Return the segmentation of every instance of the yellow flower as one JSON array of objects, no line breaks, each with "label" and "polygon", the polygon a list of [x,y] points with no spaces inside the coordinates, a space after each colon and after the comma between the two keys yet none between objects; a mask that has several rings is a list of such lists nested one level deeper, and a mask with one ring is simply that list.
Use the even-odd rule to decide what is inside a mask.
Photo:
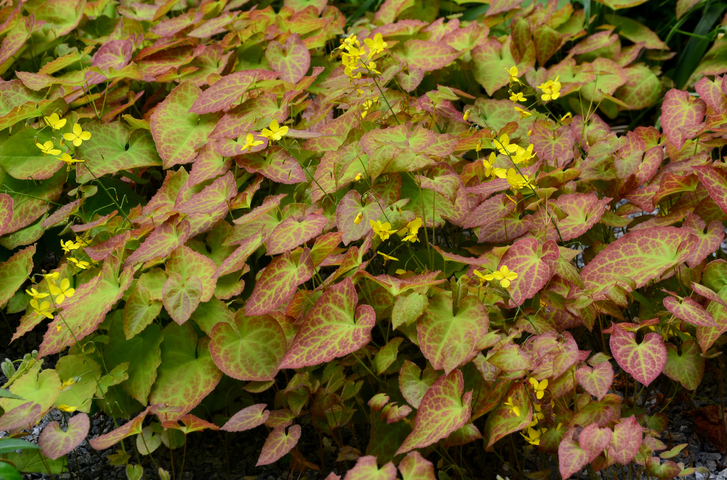
[{"label": "yellow flower", "polygon": [[67,120],[65,119],[61,119],[57,113],[54,113],[49,116],[44,117],[45,123],[53,129],[51,130],[58,130],[62,128],[66,124]]},{"label": "yellow flower", "polygon": [[518,151],[519,146],[515,144],[510,144],[509,137],[507,134],[503,134],[499,139],[497,143],[497,148],[500,153],[504,155],[510,155]]},{"label": "yellow flower", "polygon": [[80,245],[69,240],[65,242],[61,239],[60,242],[61,246],[65,253],[69,253],[74,250],[80,248]]},{"label": "yellow flower", "polygon": [[287,134],[289,128],[286,126],[280,127],[276,120],[272,120],[268,128],[263,129],[261,134],[270,140],[277,141],[281,140],[283,136]]},{"label": "yellow flower", "polygon": [[406,270],[402,269],[398,269],[394,272],[398,275],[406,274],[407,272]]},{"label": "yellow flower", "polygon": [[354,220],[354,223],[358,225],[362,220],[363,216],[361,212],[359,212]]},{"label": "yellow flower", "polygon": [[463,119],[464,121],[468,121],[468,117],[469,119],[471,109],[469,109],[465,111],[463,115]]},{"label": "yellow flower", "polygon": [[337,48],[340,49],[345,49],[352,48],[352,47],[356,48],[360,47],[360,43],[358,40],[356,35],[352,35],[352,36],[345,38],[341,40],[341,45]]},{"label": "yellow flower", "polygon": [[53,272],[51,273],[43,275],[48,282],[53,282],[53,281],[58,279],[59,277],[59,272]]},{"label": "yellow flower", "polygon": [[370,220],[370,224],[375,234],[379,236],[379,238],[383,241],[387,240],[391,235],[397,231],[391,229],[391,224],[388,222],[382,223],[379,221],[374,222],[373,220]]},{"label": "yellow flower", "polygon": [[384,41],[381,33],[377,33],[372,39],[368,38],[364,40],[365,45],[370,49],[370,56],[374,55],[381,52],[388,47],[388,44]]},{"label": "yellow flower", "polygon": [[517,68],[518,67],[514,66],[508,69],[504,69],[508,72],[509,76],[509,81],[511,82],[515,82],[521,84],[521,83],[518,77],[519,73]]},{"label": "yellow flower", "polygon": [[528,428],[526,435],[521,432],[521,435],[527,440],[529,444],[539,446],[542,435],[547,429],[543,428],[538,430],[532,428]]},{"label": "yellow flower", "polygon": [[483,284],[487,281],[486,278],[487,275],[483,274],[482,272],[478,270],[474,270],[474,274],[480,279],[480,286],[485,285]]},{"label": "yellow flower", "polygon": [[518,92],[517,94],[513,92],[511,92],[509,99],[515,103],[520,102],[525,102],[526,100],[522,92]]},{"label": "yellow flower", "polygon": [[530,144],[527,149],[522,149],[524,148],[517,146],[519,147],[512,158],[513,162],[517,164],[521,163],[530,159],[533,157],[533,149],[534,145]]},{"label": "yellow flower", "polygon": [[83,270],[87,269],[90,266],[89,262],[85,261],[80,261],[72,257],[69,257],[68,260],[73,263],[78,268]]},{"label": "yellow flower", "polygon": [[81,125],[77,123],[73,127],[73,132],[63,134],[63,136],[66,140],[71,141],[73,145],[77,147],[81,145],[83,141],[88,141],[91,137],[91,133],[87,131],[83,131]]},{"label": "yellow flower", "polygon": [[35,311],[35,313],[46,317],[51,319],[53,318],[52,311],[50,304],[47,300],[40,303],[34,298],[30,300],[30,304],[31,308]]},{"label": "yellow flower", "polygon": [[53,142],[49,140],[40,145],[39,141],[34,144],[46,155],[57,155],[61,154],[61,150],[54,148]]},{"label": "yellow flower", "polygon": [[482,149],[482,141],[480,138],[477,143],[475,148],[476,152],[480,152]]},{"label": "yellow flower", "polygon": [[73,164],[77,163],[81,163],[85,162],[85,160],[75,159],[71,157],[68,153],[64,153],[59,157],[55,157],[62,161],[66,163],[67,167],[67,170],[70,170],[70,168]]},{"label": "yellow flower", "polygon": [[[518,278],[518,274],[510,271],[508,267],[503,265],[499,270],[493,272],[491,275],[492,278],[487,278],[489,280],[494,279],[498,280],[503,288],[507,289],[511,285],[511,281]],[[490,275],[485,276],[490,277]]]},{"label": "yellow flower", "polygon": [[55,300],[56,304],[61,304],[65,299],[73,296],[76,290],[70,287],[70,282],[68,278],[64,278],[60,283],[60,285],[50,282],[48,284],[51,295],[56,296]]},{"label": "yellow flower", "polygon": [[496,155],[492,151],[488,160],[483,159],[483,165],[485,172],[485,176],[488,178],[494,175],[500,178],[504,178],[503,174],[506,175],[506,169],[493,167],[493,165],[496,159]]},{"label": "yellow flower", "polygon": [[263,144],[264,142],[260,140],[255,140],[253,135],[248,133],[246,136],[245,140],[245,144],[243,145],[242,150],[248,150],[248,151],[255,147]]},{"label": "yellow flower", "polygon": [[377,70],[377,67],[375,62],[371,61],[372,62],[369,62],[367,67],[370,72],[380,75],[381,73],[381,72]]},{"label": "yellow flower", "polygon": [[522,189],[526,187],[533,188],[532,181],[529,177],[519,174],[514,168],[510,168],[507,173],[506,178],[509,184],[513,190],[518,190]]},{"label": "yellow flower", "polygon": [[77,408],[77,407],[65,405],[66,404],[62,404],[56,406],[57,409],[62,411],[71,413],[78,409]]},{"label": "yellow flower", "polygon": [[509,407],[512,413],[519,417],[521,412],[520,411],[519,407],[515,406],[512,401],[512,397],[508,397],[508,400],[503,404],[508,407]]},{"label": "yellow flower", "polygon": [[67,390],[76,383],[76,378],[72,377],[62,383],[61,387],[61,391],[65,391]]},{"label": "yellow flower", "polygon": [[40,293],[34,288],[29,288],[31,289],[26,289],[26,293],[34,299],[40,299],[48,297],[50,295],[47,293]]},{"label": "yellow flower", "polygon": [[571,112],[568,112],[567,114],[563,116],[560,120],[561,124],[566,125],[572,123],[572,116]]},{"label": "yellow flower", "polygon": [[536,399],[543,399],[545,389],[548,387],[548,378],[538,382],[536,378],[530,377],[529,382],[533,387],[536,393]]},{"label": "yellow flower", "polygon": [[514,108],[520,115],[520,119],[523,119],[528,117],[532,115],[531,113],[519,107],[515,106]]},{"label": "yellow flower", "polygon": [[378,251],[376,252],[384,258],[384,265],[386,265],[386,262],[390,260],[391,261],[398,261],[399,259],[395,257],[387,255],[387,254]]},{"label": "yellow flower", "polygon": [[361,172],[360,174],[359,172],[355,177],[355,181],[357,182],[361,180],[362,176]]},{"label": "yellow flower", "polygon": [[542,100],[546,102],[552,100],[556,100],[560,95],[561,82],[558,82],[559,76],[554,80],[549,80],[542,84],[537,87],[539,89],[543,91]]},{"label": "yellow flower", "polygon": [[403,239],[403,241],[407,241],[413,243],[419,241],[418,236],[418,231],[420,227],[421,229],[422,223],[422,218],[414,218],[416,219],[408,223],[406,227],[408,231],[407,235]]}]

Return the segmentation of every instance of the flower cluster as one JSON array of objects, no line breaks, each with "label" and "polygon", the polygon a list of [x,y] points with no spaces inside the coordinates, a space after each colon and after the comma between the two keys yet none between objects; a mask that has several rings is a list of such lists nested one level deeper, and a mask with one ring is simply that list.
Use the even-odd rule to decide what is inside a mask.
[{"label": "flower cluster", "polygon": [[512,281],[518,278],[518,274],[509,270],[507,266],[503,265],[500,269],[493,272],[489,274],[485,274],[480,271],[476,270],[474,272],[476,276],[480,278],[480,283],[483,284],[487,281],[498,280],[501,286],[506,289],[510,287]]},{"label": "flower cluster", "polygon": [[339,49],[343,50],[341,60],[344,66],[344,74],[352,80],[361,78],[364,70],[374,74],[382,74],[378,71],[376,63],[373,59],[374,56],[384,51],[389,45],[383,40],[381,33],[377,33],[374,37],[365,39],[364,43],[369,50],[368,55],[364,60],[365,52],[362,48],[360,42],[355,35],[343,39]]},{"label": "flower cluster", "polygon": [[554,80],[548,80],[536,88],[540,89],[543,93],[541,98],[545,103],[551,100],[555,100],[560,97],[561,83],[558,81],[559,77],[558,75]]}]

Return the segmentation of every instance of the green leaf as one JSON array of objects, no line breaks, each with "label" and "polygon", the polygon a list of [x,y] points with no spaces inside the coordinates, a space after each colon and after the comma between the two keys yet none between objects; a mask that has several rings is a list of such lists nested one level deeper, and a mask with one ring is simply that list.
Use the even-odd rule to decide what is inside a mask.
[{"label": "green leaf", "polygon": [[40,449],[40,446],[25,440],[13,438],[2,438],[0,441],[0,454],[3,454],[16,451],[16,450],[35,449]]},{"label": "green leaf", "polygon": [[670,343],[666,345],[667,351],[667,360],[663,370],[664,374],[671,379],[679,382],[688,390],[695,390],[701,382],[704,373],[705,363],[705,359],[701,354],[700,348],[696,341],[692,340],[688,340],[681,344],[681,355],[676,347]]},{"label": "green leaf", "polygon": [[426,366],[422,376],[422,370],[415,364],[409,360],[405,360],[401,368],[399,376],[399,387],[402,394],[409,404],[413,407],[418,409],[422,399],[431,386],[435,383],[439,376],[429,365]]},{"label": "green leaf", "polygon": [[36,251],[36,246],[34,245],[22,250],[13,255],[10,259],[0,265],[0,278],[2,278],[0,285],[0,307],[3,307],[7,302],[26,281],[33,267],[33,262],[32,258]]},{"label": "green leaf", "polygon": [[405,453],[413,449],[426,447],[444,438],[461,427],[470,419],[471,411],[472,391],[464,393],[464,379],[462,373],[457,369],[446,375],[441,376],[430,388],[422,399],[415,418],[412,432],[398,449],[397,454]]},{"label": "green leaf", "polygon": [[152,135],[165,169],[174,165],[188,163],[195,159],[198,152],[206,143],[221,115],[209,114],[201,115],[194,113],[190,113],[190,109],[202,92],[200,88],[191,81],[187,81],[176,87],[155,109],[150,121]]},{"label": "green leaf", "polygon": [[280,364],[280,368],[297,368],[316,365],[353,353],[367,344],[372,339],[371,334],[376,318],[373,308],[368,305],[358,305],[358,296],[352,281],[349,276],[344,281],[329,288],[323,293],[305,317],[288,351]]},{"label": "green leaf", "polygon": [[162,299],[164,306],[174,321],[181,325],[185,323],[190,317],[199,304],[203,293],[203,286],[201,280],[196,276],[191,275],[183,278],[179,273],[173,272],[170,275],[164,285],[163,295]]},{"label": "green leaf", "polygon": [[396,301],[392,313],[392,328],[395,329],[402,325],[409,326],[422,316],[429,303],[428,297],[419,293],[412,293],[408,295],[400,295],[396,297]]},{"label": "green leaf", "polygon": [[520,412],[515,412],[511,407],[507,406],[502,403],[488,415],[484,430],[487,449],[500,439],[509,434],[523,429],[529,424],[532,419],[532,405],[526,387],[521,383],[516,383],[508,392],[504,397],[505,400],[511,402],[513,406],[517,407]]},{"label": "green leaf", "polygon": [[425,311],[423,316],[417,323],[417,335],[422,353],[430,362],[435,370],[445,370],[445,375],[474,358],[478,351],[477,344],[488,332],[489,321],[486,306],[474,295],[467,296],[461,301],[457,312],[453,314],[453,306],[451,296],[440,294],[430,299],[429,306]]},{"label": "green leaf", "polygon": [[13,466],[8,463],[4,462],[0,462],[0,478],[3,478],[5,480],[22,480],[22,476],[20,474]]},{"label": "green leaf", "polygon": [[14,382],[10,387],[10,391],[16,395],[22,397],[23,400],[4,398],[0,398],[0,406],[6,412],[29,402],[40,406],[40,411],[36,419],[29,421],[34,422],[40,419],[40,412],[44,413],[49,410],[60,393],[61,387],[61,383],[58,375],[55,370],[49,369],[40,371],[42,362],[36,362],[28,372]]},{"label": "green leaf", "polygon": [[[39,131],[29,128],[12,135],[9,139],[0,144],[0,167],[16,179],[23,180],[33,179],[42,180],[50,178],[65,165],[57,156],[45,155],[36,145],[36,141],[42,145],[47,141],[51,141],[51,134],[49,129]],[[55,148],[61,149],[57,142]]]},{"label": "green leaf", "polygon": [[123,170],[130,171],[135,168],[155,166],[162,165],[152,136],[149,131],[141,129],[133,130],[121,122],[103,123],[92,122],[83,125],[84,130],[89,131],[92,135],[91,139],[83,143],[77,150],[77,157],[86,161],[77,165],[77,182],[84,183],[94,180],[94,175],[99,178],[108,174],[114,174]]},{"label": "green leaf", "polygon": [[67,460],[65,457],[54,460],[44,457],[39,450],[25,450],[20,454],[14,453],[10,453],[3,455],[4,459],[11,461],[19,472],[29,474],[29,473],[60,474],[67,470]]},{"label": "green leaf", "polygon": [[214,363],[209,350],[209,337],[198,339],[193,327],[189,323],[181,326],[175,324],[170,324],[163,330],[164,340],[161,347],[161,364],[157,371],[157,376],[148,400],[153,404],[162,403],[175,407],[180,407],[180,411],[168,414],[167,420],[175,420],[182,417],[200,403],[214,388],[220,381],[222,374]]},{"label": "green leaf", "polygon": [[121,384],[124,390],[143,405],[147,405],[147,399],[157,376],[157,369],[161,363],[161,345],[163,337],[160,327],[156,324],[150,325],[142,332],[130,339],[126,339],[123,333],[123,326],[120,318],[113,318],[109,332],[109,341],[104,351],[104,355],[108,368],[113,368],[125,362],[129,362],[128,379]]},{"label": "green leaf", "polygon": [[212,328],[209,348],[213,359],[222,372],[236,379],[248,381],[265,381],[272,380],[278,371],[278,366],[286,353],[287,345],[285,334],[279,323],[272,317],[267,315],[252,317],[244,316],[244,310],[239,310],[232,323],[220,322]]}]

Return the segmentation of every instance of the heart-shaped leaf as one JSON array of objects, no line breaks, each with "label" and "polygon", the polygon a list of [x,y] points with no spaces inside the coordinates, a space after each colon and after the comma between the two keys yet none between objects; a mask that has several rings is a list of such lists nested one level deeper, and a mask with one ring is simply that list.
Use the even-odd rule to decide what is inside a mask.
[{"label": "heart-shaped leaf", "polygon": [[687,390],[695,390],[701,383],[705,367],[705,358],[701,355],[701,351],[697,342],[690,339],[682,343],[681,348],[681,355],[677,347],[670,343],[666,345],[667,351],[667,360],[663,372],[667,376],[673,380],[680,382]]},{"label": "heart-shaped leaf", "polygon": [[584,365],[576,370],[576,378],[578,382],[588,393],[597,397],[599,401],[603,399],[612,385],[614,376],[613,368],[609,362],[604,362],[596,365],[592,368]]},{"label": "heart-shaped leaf", "polygon": [[233,415],[221,428],[223,431],[240,432],[252,429],[266,422],[270,415],[270,411],[267,410],[267,404],[257,404],[245,408]]},{"label": "heart-shaped leaf", "polygon": [[268,465],[277,461],[293,449],[300,439],[301,431],[300,425],[294,425],[289,428],[286,434],[286,426],[277,427],[271,431],[266,440],[256,466]]},{"label": "heart-shaped leaf", "polygon": [[191,275],[183,278],[179,273],[173,272],[169,276],[164,285],[162,302],[167,311],[174,321],[181,325],[185,323],[190,317],[199,304],[203,293],[203,286],[201,281],[197,276]]},{"label": "heart-shaped leaf", "polygon": [[645,335],[642,343],[638,344],[635,339],[635,333],[627,331],[618,325],[614,323],[610,341],[611,350],[617,362],[622,369],[633,376],[639,382],[647,387],[662,372],[667,360],[667,351],[662,338],[658,333],[650,333]]},{"label": "heart-shaped leaf", "polygon": [[343,480],[395,480],[397,471],[395,466],[392,462],[388,462],[379,469],[377,463],[377,459],[375,456],[368,455],[359,458],[353,468],[349,470]]}]

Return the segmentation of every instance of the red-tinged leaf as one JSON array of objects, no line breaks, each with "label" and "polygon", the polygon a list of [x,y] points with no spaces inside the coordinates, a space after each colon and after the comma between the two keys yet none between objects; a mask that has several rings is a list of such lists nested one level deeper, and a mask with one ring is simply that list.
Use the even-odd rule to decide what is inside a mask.
[{"label": "red-tinged leaf", "polygon": [[674,461],[668,460],[662,464],[660,458],[651,456],[647,459],[646,466],[648,471],[653,475],[660,480],[669,480],[679,475],[682,470]]},{"label": "red-tinged leaf", "polygon": [[397,296],[392,312],[392,326],[394,329],[398,328],[402,325],[410,325],[421,317],[428,305],[429,300],[426,296],[418,293],[412,293],[408,295]]},{"label": "red-tinged leaf", "polygon": [[279,323],[271,316],[246,317],[240,309],[235,316],[234,323],[219,322],[211,331],[210,351],[215,362],[222,372],[236,379],[248,381],[265,381],[272,380],[278,371],[278,366],[286,352],[287,345],[285,334]]},{"label": "red-tinged leaf", "polygon": [[600,219],[606,209],[611,199],[607,197],[600,200],[596,194],[583,194],[576,193],[561,195],[555,203],[560,211],[568,216],[562,219],[555,215],[550,218],[557,223],[558,231],[553,228],[549,228],[548,235],[548,240],[567,241],[578,237],[589,231]]},{"label": "red-tinged leaf", "polygon": [[114,319],[109,330],[109,340],[104,352],[104,358],[107,366],[110,370],[125,362],[129,362],[129,367],[127,371],[128,379],[121,384],[124,390],[143,405],[147,405],[147,400],[152,387],[157,377],[157,369],[161,362],[161,345],[163,338],[161,328],[156,324],[148,326],[140,333],[129,340],[125,339],[122,330],[123,326],[121,321]]},{"label": "red-tinged leaf", "polygon": [[303,320],[293,341],[279,368],[297,368],[316,365],[353,353],[369,343],[375,322],[375,314],[373,308],[367,305],[359,305],[357,309],[358,297],[352,280],[349,276],[344,281],[329,288],[322,294]]},{"label": "red-tinged leaf", "polygon": [[590,394],[598,398],[599,401],[603,399],[612,385],[614,376],[613,368],[609,362],[604,362],[596,365],[592,368],[584,365],[576,370],[576,378],[579,384]]},{"label": "red-tinged leaf", "polygon": [[[34,22],[33,17],[21,17],[7,33],[0,46],[0,65],[4,65],[24,46],[27,41],[34,26]],[[3,74],[6,69],[9,67],[3,66]]]},{"label": "red-tinged leaf", "polygon": [[190,223],[186,220],[179,221],[177,217],[172,217],[156,228],[140,246],[137,250],[132,253],[125,261],[124,266],[131,266],[137,263],[141,263],[156,258],[165,258],[177,248],[188,240],[191,229]]},{"label": "red-tinged leaf", "polygon": [[0,419],[0,427],[3,431],[10,432],[33,427],[40,418],[43,412],[43,408],[40,404],[32,402],[27,402],[4,412]]},{"label": "red-tinged leaf", "polygon": [[451,434],[444,440],[443,445],[447,448],[454,446],[466,445],[477,440],[482,439],[482,435],[474,424],[468,423],[456,431]]},{"label": "red-tinged leaf", "polygon": [[13,214],[13,199],[8,195],[4,194],[0,194],[0,235],[2,235],[6,227],[10,224]]},{"label": "red-tinged leaf", "polygon": [[221,428],[221,430],[232,432],[240,432],[249,430],[265,423],[268,419],[270,415],[270,411],[267,410],[267,404],[257,404],[247,407],[233,415]]},{"label": "red-tinged leaf", "polygon": [[693,325],[703,327],[717,327],[718,325],[710,314],[698,303],[694,299],[687,297],[680,302],[677,298],[670,296],[664,298],[663,303],[667,310],[678,318]]},{"label": "red-tinged leaf", "polygon": [[182,245],[175,250],[169,257],[166,263],[165,270],[168,275],[177,274],[183,279],[187,279],[194,276],[201,282],[202,290],[200,297],[200,302],[207,302],[213,297],[216,281],[212,277],[217,268],[213,261],[201,254],[194,251],[188,247]]},{"label": "red-tinged leaf", "polygon": [[33,245],[15,253],[10,259],[0,265],[0,278],[2,278],[2,282],[0,282],[0,307],[3,307],[7,302],[26,281],[33,268],[33,262],[32,258],[36,251],[36,246]]},{"label": "red-tinged leaf", "polygon": [[645,109],[655,104],[662,96],[662,85],[658,76],[647,66],[643,64],[636,64],[624,69],[626,81],[615,93],[617,98],[635,109]]},{"label": "red-tinged leaf", "polygon": [[396,454],[402,454],[414,449],[426,447],[444,438],[461,427],[470,419],[471,411],[472,391],[464,393],[464,378],[460,370],[453,370],[450,374],[441,376],[432,386],[423,397],[414,420],[413,430],[398,450]]},{"label": "red-tinged leaf", "polygon": [[140,280],[136,287],[132,292],[125,304],[123,313],[124,317],[124,334],[127,339],[130,339],[145,329],[160,313],[163,305],[161,300],[152,297],[150,292]]},{"label": "red-tinged leaf", "polygon": [[190,215],[196,215],[215,212],[221,210],[228,211],[228,201],[235,197],[237,190],[235,183],[233,172],[227,172],[227,174],[216,179],[213,183],[206,187],[200,192],[193,195],[187,200],[179,202],[174,208],[176,211]]},{"label": "red-tinged leaf", "polygon": [[[181,431],[186,434],[207,429],[216,430],[221,429],[217,425],[201,419],[192,414],[188,414],[177,421],[165,422],[161,423],[163,428],[169,428]],[[182,421],[183,426],[178,425],[178,421]]]},{"label": "red-tinged leaf", "polygon": [[727,214],[727,170],[707,165],[694,167],[692,168],[697,174],[702,184],[706,187],[707,191],[714,202]]},{"label": "red-tinged leaf", "polygon": [[120,427],[108,433],[99,436],[89,441],[90,446],[96,450],[106,450],[125,438],[140,433],[142,430],[142,425],[145,418],[151,409],[151,407],[148,407],[140,413],[132,420],[126,423]]},{"label": "red-tinged leaf", "polygon": [[[73,297],[66,299],[61,306],[63,316],[57,314],[49,326],[39,350],[39,357],[60,352],[66,347],[74,344],[95,331],[100,323],[105,319],[106,315],[122,296],[131,283],[133,276],[133,270],[129,267],[122,271],[121,275],[117,275],[114,263],[107,260],[98,276],[77,288]],[[72,335],[69,329],[73,331]]]},{"label": "red-tinged leaf", "polygon": [[298,34],[294,33],[288,37],[284,45],[274,40],[269,43],[265,53],[266,58],[273,70],[280,73],[280,78],[284,81],[295,84],[303,78],[310,67],[311,59],[310,53]]},{"label": "red-tinged leaf", "polygon": [[220,381],[222,374],[216,366],[209,351],[209,337],[198,339],[193,327],[189,323],[181,326],[171,322],[163,331],[164,339],[161,348],[161,356],[162,360],[157,372],[157,377],[149,397],[150,403],[161,403],[174,407],[178,407],[176,411],[167,414],[165,420],[176,420],[182,417],[199,404],[214,388]]},{"label": "red-tinged leaf", "polygon": [[509,434],[523,429],[532,421],[532,403],[524,383],[516,383],[503,397],[504,400],[510,402],[519,409],[519,415],[502,402],[499,406],[488,415],[484,430],[484,435],[487,448],[491,447],[495,442]]},{"label": "red-tinged leaf", "polygon": [[205,181],[213,179],[224,174],[230,169],[232,159],[223,157],[215,151],[214,144],[209,143],[203,146],[193,164],[192,170],[189,175],[189,185],[193,186]]},{"label": "red-tinged leaf", "polygon": [[305,243],[321,234],[327,222],[327,217],[315,213],[311,213],[299,222],[294,216],[290,216],[282,222],[276,227],[268,238],[266,247],[268,255],[275,255],[292,250],[300,245]]},{"label": "red-tinged leaf", "polygon": [[418,69],[426,72],[438,70],[448,65],[458,57],[460,53],[445,43],[423,40],[411,39],[404,43],[402,50],[397,49],[393,51],[394,57],[401,63],[405,63],[411,68]]},{"label": "red-tinged leaf", "polygon": [[613,433],[610,444],[607,451],[608,456],[623,465],[628,465],[638,452],[642,439],[642,428],[639,424],[634,415],[624,419],[614,426]]},{"label": "red-tinged leaf", "polygon": [[392,462],[388,462],[379,469],[377,462],[377,457],[373,456],[363,456],[358,459],[355,466],[350,470],[349,470],[343,480],[395,480],[397,471],[396,468]]},{"label": "red-tinged leaf", "polygon": [[446,374],[465,364],[474,358],[478,351],[476,345],[488,332],[489,321],[486,307],[476,296],[470,295],[461,300],[457,313],[453,314],[453,306],[451,296],[440,294],[430,299],[429,306],[425,311],[423,316],[417,323],[417,335],[423,354],[430,362],[435,370],[444,370]]},{"label": "red-tinged leaf", "polygon": [[623,370],[630,374],[643,385],[648,386],[662,371],[667,361],[667,350],[662,338],[658,333],[650,333],[645,335],[641,344],[636,344],[635,333],[626,331],[617,324],[614,324],[610,340],[610,347],[616,361]]},{"label": "red-tinged leaf", "polygon": [[579,439],[579,443],[582,450],[586,452],[587,458],[587,463],[593,462],[597,456],[609,446],[613,432],[608,428],[599,428],[596,423],[592,423],[585,428],[580,434]]},{"label": "red-tinged leaf", "polygon": [[661,120],[663,129],[668,139],[677,149],[681,149],[687,139],[691,138],[701,129],[706,111],[706,104],[702,99],[691,96],[688,92],[675,89],[671,89],[666,93],[662,107],[662,113]]},{"label": "red-tinged leaf", "polygon": [[300,425],[294,425],[289,428],[287,434],[284,426],[275,428],[268,436],[266,440],[259,458],[256,464],[256,467],[273,463],[280,459],[294,448],[300,438],[301,433],[301,429]]},{"label": "red-tinged leaf", "polygon": [[348,134],[354,126],[358,124],[359,118],[355,109],[350,109],[349,111],[318,128],[317,132],[323,135],[320,137],[307,140],[303,147],[307,150],[318,151],[335,151],[343,144]]},{"label": "red-tinged leaf", "polygon": [[41,453],[54,461],[70,452],[84,440],[90,429],[90,423],[88,415],[84,413],[79,413],[70,418],[66,431],[62,430],[58,422],[54,421],[45,426],[39,438],[38,443],[41,448]]},{"label": "red-tinged leaf", "polygon": [[[533,38],[535,47],[536,57],[540,66],[544,66],[547,62],[559,49],[563,40],[564,36],[557,31],[546,24],[543,24],[534,29]],[[529,32],[527,36],[529,37]]]},{"label": "red-tinged leaf", "polygon": [[247,259],[263,244],[263,237],[259,234],[249,237],[242,241],[238,248],[224,259],[211,278],[215,279],[236,271],[243,269],[246,264]]},{"label": "red-tinged leaf", "polygon": [[279,307],[294,294],[298,286],[312,277],[313,273],[313,267],[310,257],[310,252],[306,247],[295,263],[291,254],[286,252],[276,258],[265,268],[256,282],[255,287],[246,304],[246,314],[253,316],[262,315]]},{"label": "red-tinged leaf", "polygon": [[[358,240],[371,231],[370,221],[376,221],[382,215],[381,204],[381,199],[374,194],[368,196],[364,206],[361,202],[361,196],[357,191],[352,189],[341,200],[338,205],[336,212],[338,230],[343,233],[342,240],[345,246],[352,242]],[[361,217],[359,223],[354,222],[360,213]]]},{"label": "red-tinged leaf", "polygon": [[681,355],[678,348],[670,343],[666,345],[667,349],[667,360],[663,372],[668,377],[673,380],[680,382],[687,390],[695,390],[701,382],[704,373],[705,363],[705,359],[701,354],[700,348],[696,341],[690,339],[683,342],[680,349]]},{"label": "red-tinged leaf", "polygon": [[[511,37],[508,36],[502,44],[497,38],[493,37],[475,47],[471,53],[474,64],[474,74],[475,78],[485,89],[488,95],[491,96],[500,88],[508,84],[509,80],[509,76],[506,70],[513,66],[517,66],[521,75],[525,73],[528,68],[533,66],[532,63],[528,66],[517,63],[511,53]],[[530,62],[535,62],[533,58]]]},{"label": "red-tinged leaf", "polygon": [[673,227],[657,227],[628,233],[609,245],[584,267],[581,273],[586,289],[592,289],[596,291],[609,289],[616,285],[629,288],[620,278],[628,276],[635,284],[636,288],[640,288],[653,279],[657,278],[669,269],[683,262],[690,252],[686,248],[692,229],[681,229]]},{"label": "red-tinged leaf", "polygon": [[190,317],[199,304],[203,290],[202,281],[197,277],[192,275],[183,278],[179,273],[173,272],[169,276],[164,285],[162,302],[167,311],[174,321],[181,325],[185,323]]},{"label": "red-tinged leaf", "polygon": [[559,258],[558,244],[551,240],[542,245],[533,237],[516,241],[501,259],[499,269],[506,265],[511,272],[517,273],[518,277],[512,281],[508,289],[513,302],[517,305],[522,305],[526,299],[531,298],[545,286],[554,273],[551,268],[552,263]]},{"label": "red-tinged leaf", "polygon": [[494,196],[482,203],[477,208],[470,212],[465,221],[464,228],[480,227],[491,224],[501,219],[515,210],[516,203],[507,198],[506,194],[502,193]]},{"label": "red-tinged leaf", "polygon": [[406,457],[400,462],[398,467],[404,480],[436,480],[434,465],[423,457],[418,451],[413,451],[408,453]]},{"label": "red-tinged leaf", "polygon": [[705,222],[698,216],[689,211],[682,227],[691,227],[693,230],[693,234],[697,239],[696,244],[692,246],[693,251],[686,261],[689,268],[694,268],[720,247],[725,237],[724,227],[721,221],[715,220],[710,223],[705,232]]},{"label": "red-tinged leaf", "polygon": [[279,105],[277,95],[272,93],[268,94],[262,93],[258,96],[247,100],[241,104],[229,110],[216,125],[210,137],[214,139],[236,139],[254,131],[259,131],[263,128],[268,126],[272,120],[282,123],[288,118],[288,104],[285,96]]},{"label": "red-tinged leaf", "polygon": [[566,433],[558,448],[558,460],[560,473],[563,479],[568,479],[572,475],[580,471],[588,464],[588,454],[581,448],[581,444],[574,438],[576,432],[575,428],[570,428]]},{"label": "red-tinged leaf", "polygon": [[259,173],[274,181],[285,184],[294,184],[306,181],[306,176],[304,171],[298,162],[282,148],[277,147],[267,148],[265,152],[242,155],[236,157],[236,163],[247,171]]},{"label": "red-tinged leaf", "polygon": [[695,292],[704,297],[723,306],[723,307],[727,307],[727,303],[716,293],[710,289],[700,284],[692,282],[691,286]]},{"label": "red-tinged leaf", "polygon": [[723,77],[715,77],[715,81],[705,77],[703,77],[696,83],[695,88],[701,99],[703,99],[709,107],[717,113],[722,113],[727,111],[727,95],[722,91]]},{"label": "red-tinged leaf", "polygon": [[151,131],[157,149],[163,161],[164,168],[168,168],[174,165],[191,162],[197,156],[199,149],[207,143],[209,136],[214,128],[219,116],[210,114],[203,115],[188,112],[196,100],[202,94],[201,89],[192,82],[185,82],[176,87],[154,111],[150,119]]},{"label": "red-tinged leaf", "polygon": [[122,170],[130,171],[136,168],[162,165],[151,133],[142,129],[133,130],[121,122],[103,123],[92,122],[83,125],[83,129],[89,131],[92,135],[92,140],[84,142],[77,150],[77,157],[85,160],[85,162],[77,165],[77,182],[84,183],[93,180],[93,175],[100,177],[109,174],[114,174]]},{"label": "red-tinged leaf", "polygon": [[531,357],[525,353],[519,345],[515,344],[509,344],[500,348],[486,360],[497,368],[506,372],[516,372],[532,368]]},{"label": "red-tinged leaf", "polygon": [[402,394],[409,404],[418,409],[422,399],[431,386],[436,382],[438,375],[431,367],[427,365],[422,376],[422,370],[415,364],[409,360],[405,360],[401,368],[399,376],[399,386]]},{"label": "red-tinged leaf", "polygon": [[562,126],[555,130],[547,123],[543,121],[538,121],[533,126],[530,140],[534,147],[534,152],[548,164],[556,166],[564,166],[571,162],[573,158],[573,148],[575,141],[575,137],[571,126]]}]

